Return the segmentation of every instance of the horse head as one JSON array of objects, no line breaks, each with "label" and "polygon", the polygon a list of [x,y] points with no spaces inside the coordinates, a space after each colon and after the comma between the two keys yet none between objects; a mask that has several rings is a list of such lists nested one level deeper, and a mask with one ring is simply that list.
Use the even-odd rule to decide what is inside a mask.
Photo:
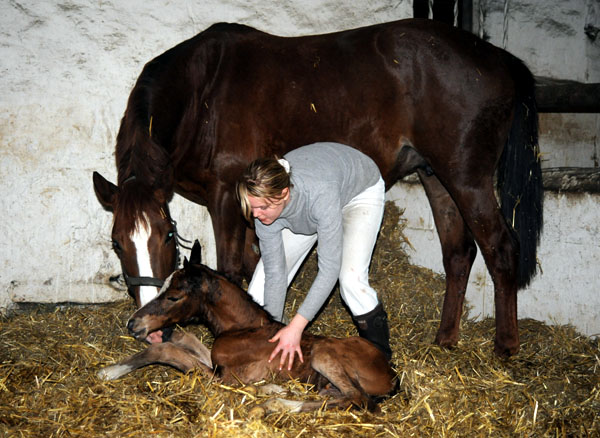
[{"label": "horse head", "polygon": [[127,179],[118,187],[107,180],[98,173],[94,171],[93,180],[96,195],[101,204],[107,209],[113,212],[112,243],[113,248],[120,260],[123,274],[129,292],[135,299],[138,307],[142,307],[157,295],[165,280],[177,267],[178,261],[177,237],[175,223],[170,216],[167,197],[162,190],[156,190],[133,177]]}]

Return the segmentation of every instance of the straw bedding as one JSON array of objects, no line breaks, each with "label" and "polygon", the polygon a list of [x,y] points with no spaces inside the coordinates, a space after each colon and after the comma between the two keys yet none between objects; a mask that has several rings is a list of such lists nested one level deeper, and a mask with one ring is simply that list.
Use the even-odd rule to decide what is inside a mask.
[{"label": "straw bedding", "polygon": [[[372,414],[359,410],[329,411],[301,414],[276,413],[264,416],[254,408],[265,399],[253,386],[227,386],[193,372],[185,374],[163,366],[150,366],[111,383],[98,380],[95,371],[145,347],[128,336],[124,324],[134,309],[130,300],[101,306],[28,306],[0,321],[0,436],[5,437],[206,437],[416,437],[495,436],[550,437],[600,436],[600,344],[565,326],[551,326],[532,320],[520,320],[521,352],[509,360],[500,360],[493,355],[494,322],[491,318],[478,323],[463,318],[459,345],[450,351],[431,344],[438,326],[444,287],[444,278],[410,264],[400,247],[409,243],[403,239],[400,212],[389,204],[372,266],[371,281],[380,294],[390,317],[394,367],[401,381],[399,392],[381,403],[381,414]],[[310,331],[336,336],[355,335],[355,329],[336,292]],[[293,312],[314,275],[316,264],[314,255],[307,261],[288,298],[288,312]],[[290,382],[286,387],[295,399],[320,399],[312,390],[298,382]],[[209,345],[213,339],[203,327],[188,327]]]}]

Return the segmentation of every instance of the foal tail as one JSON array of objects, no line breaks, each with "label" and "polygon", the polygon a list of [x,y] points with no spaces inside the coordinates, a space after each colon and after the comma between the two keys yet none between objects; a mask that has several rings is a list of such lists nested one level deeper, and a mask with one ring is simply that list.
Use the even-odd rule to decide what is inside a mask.
[{"label": "foal tail", "polygon": [[502,212],[519,243],[518,279],[518,288],[526,287],[537,271],[537,260],[536,255],[543,224],[543,190],[538,139],[538,115],[534,92],[535,82],[531,73],[521,61],[511,56],[510,67],[516,86],[514,117],[508,139],[500,160],[498,171],[498,186]]}]

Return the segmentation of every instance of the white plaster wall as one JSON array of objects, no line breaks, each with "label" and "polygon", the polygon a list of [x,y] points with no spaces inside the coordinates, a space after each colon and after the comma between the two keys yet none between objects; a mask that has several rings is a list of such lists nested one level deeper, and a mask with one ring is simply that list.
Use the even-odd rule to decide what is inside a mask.
[{"label": "white plaster wall", "polygon": [[[123,297],[123,293],[106,286],[107,277],[120,271],[117,260],[110,247],[111,214],[102,210],[93,193],[91,174],[96,169],[114,181],[116,177],[113,152],[117,130],[130,91],[144,64],[167,49],[220,21],[241,22],[275,34],[294,35],[328,32],[409,17],[412,13],[412,1],[366,0],[205,0],[201,2],[157,0],[64,0],[60,2],[41,2],[33,0],[0,1],[0,236],[0,310],[20,301],[97,302]],[[211,224],[204,209],[175,197],[172,212],[184,237],[202,239],[208,264],[214,266],[215,260]]]},{"label": "white plaster wall", "polygon": [[[594,42],[583,32],[587,24],[600,29],[600,2],[596,0],[476,0],[474,10],[474,28],[478,29],[482,22],[485,35],[492,43],[509,51],[524,60],[536,76],[564,79],[586,83],[600,83],[600,34]],[[544,167],[598,167],[600,162],[600,114],[540,114],[540,139]]]}]

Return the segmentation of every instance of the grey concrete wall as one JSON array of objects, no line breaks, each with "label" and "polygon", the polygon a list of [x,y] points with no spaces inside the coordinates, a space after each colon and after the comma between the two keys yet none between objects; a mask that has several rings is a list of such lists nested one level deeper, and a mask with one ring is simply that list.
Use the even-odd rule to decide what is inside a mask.
[{"label": "grey concrete wall", "polygon": [[[600,194],[561,194],[554,192],[546,192],[544,202],[544,230],[538,253],[540,271],[527,288],[518,293],[518,318],[531,318],[553,324],[570,324],[588,336],[600,336],[600,280],[598,274],[598,267],[600,259],[600,246],[597,239],[600,234]],[[420,184],[399,183],[387,193],[387,199],[395,202],[404,212],[403,217],[406,221],[405,235],[410,244],[404,247],[412,263],[425,267],[439,273],[444,273],[439,240],[427,198]],[[466,305],[469,317],[479,319],[494,315],[493,286],[491,279],[479,251],[469,279],[466,297]]]}]

